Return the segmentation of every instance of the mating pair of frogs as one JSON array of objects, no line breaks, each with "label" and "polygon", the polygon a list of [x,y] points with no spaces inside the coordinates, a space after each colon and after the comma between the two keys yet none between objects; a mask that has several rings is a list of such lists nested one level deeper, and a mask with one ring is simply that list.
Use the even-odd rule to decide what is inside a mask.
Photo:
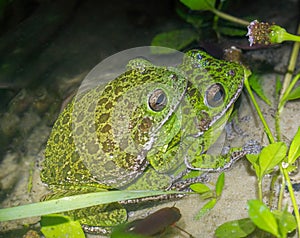
[{"label": "mating pair of frogs", "polygon": [[[57,119],[47,144],[41,175],[42,181],[49,185],[53,192],[47,199],[58,198],[64,196],[107,190],[117,189],[156,190],[181,189],[204,178],[202,172],[219,171],[224,170],[246,153],[242,150],[231,151],[227,154],[209,155],[205,153],[219,136],[232,110],[234,103],[242,91],[244,79],[251,73],[241,64],[215,59],[203,51],[191,50],[185,54],[181,63],[176,67],[167,67],[157,66],[144,59],[134,59],[129,61],[126,71],[110,82],[104,87],[96,87],[76,97],[65,109]],[[82,225],[94,227],[111,227],[127,219],[127,212],[119,202],[87,208],[69,212],[68,215],[80,220]]]}]

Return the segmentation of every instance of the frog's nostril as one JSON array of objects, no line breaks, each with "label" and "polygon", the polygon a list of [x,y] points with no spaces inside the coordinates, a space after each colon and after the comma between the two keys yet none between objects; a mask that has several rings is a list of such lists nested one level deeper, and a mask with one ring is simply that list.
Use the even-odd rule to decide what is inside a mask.
[{"label": "frog's nostril", "polygon": [[231,70],[228,71],[228,76],[230,76],[234,77],[235,75],[235,71],[231,69]]}]

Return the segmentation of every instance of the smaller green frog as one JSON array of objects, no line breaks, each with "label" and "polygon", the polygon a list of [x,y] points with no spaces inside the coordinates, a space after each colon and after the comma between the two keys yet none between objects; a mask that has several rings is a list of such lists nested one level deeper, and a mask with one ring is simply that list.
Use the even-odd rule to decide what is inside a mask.
[{"label": "smaller green frog", "polygon": [[[134,59],[129,62],[126,71],[110,82],[104,87],[96,87],[78,96],[65,109],[58,118],[54,126],[46,147],[41,178],[54,192],[45,199],[59,198],[63,196],[115,189],[150,189],[155,190],[182,189],[190,184],[203,179],[202,171],[220,171],[227,168],[246,153],[244,150],[229,151],[227,155],[210,156],[205,153],[216,140],[221,132],[232,110],[234,103],[242,91],[244,78],[249,76],[249,71],[240,64],[215,59],[206,53],[198,50],[193,50],[186,53],[181,64],[176,67],[167,67],[157,66],[144,59]],[[111,227],[125,221],[127,217],[126,211],[120,203],[111,203],[68,212],[74,219],[78,219],[86,227]],[[196,175],[192,171],[200,171]]]}]

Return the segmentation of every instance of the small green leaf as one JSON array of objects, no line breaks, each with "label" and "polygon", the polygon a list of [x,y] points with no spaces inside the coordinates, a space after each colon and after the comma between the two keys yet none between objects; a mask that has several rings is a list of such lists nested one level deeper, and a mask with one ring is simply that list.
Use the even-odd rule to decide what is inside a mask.
[{"label": "small green leaf", "polygon": [[247,154],[246,157],[247,159],[252,165],[257,163],[259,156],[259,154]]},{"label": "small green leaf", "polygon": [[256,176],[259,177],[260,175],[260,166],[258,164],[259,154],[247,154],[246,157],[251,164],[256,173]]},{"label": "small green leaf", "polygon": [[249,200],[248,203],[248,213],[250,218],[256,226],[263,230],[268,232],[278,237],[279,236],[278,227],[276,220],[274,216],[271,212],[269,208],[260,201],[258,200]]},{"label": "small green leaf", "polygon": [[214,193],[213,192],[207,185],[200,183],[197,183],[190,185],[190,188],[195,192],[201,195],[201,199],[206,200],[204,199],[208,199],[214,197]]},{"label": "small green leaf", "polygon": [[295,100],[300,98],[300,87],[296,87],[298,88],[293,89],[288,95],[286,100]]},{"label": "small green leaf", "polygon": [[180,0],[181,2],[192,10],[201,10],[205,11],[206,10],[210,10],[214,8],[215,4],[215,0]]},{"label": "small green leaf", "polygon": [[270,173],[274,168],[277,165],[285,158],[287,150],[287,146],[282,142],[275,142],[277,143],[270,144],[262,149],[261,153],[260,154],[258,164],[259,162],[260,172],[259,177],[261,178],[268,173]]},{"label": "small green leaf", "polygon": [[289,164],[293,164],[297,159],[300,155],[300,127],[299,127],[291,143],[288,154],[288,162]]},{"label": "small green leaf", "polygon": [[216,183],[216,196],[219,197],[221,196],[223,189],[225,181],[225,175],[223,171],[219,176]]},{"label": "small green leaf", "polygon": [[248,80],[251,87],[259,97],[269,105],[271,105],[271,103],[270,101],[265,94],[262,85],[262,79],[259,75],[255,74],[252,74],[249,78],[249,80]]},{"label": "small green leaf", "polygon": [[246,218],[244,219],[236,220],[227,222],[218,227],[215,232],[216,237],[221,238],[236,238],[245,237],[252,233],[255,229],[256,226],[253,223],[250,218]]},{"label": "small green leaf", "polygon": [[297,225],[295,217],[290,213],[287,211],[287,207],[284,207],[286,208],[282,211],[275,210],[273,211],[272,212],[278,221],[279,229],[280,234],[281,232],[282,237],[286,237],[287,234],[293,231],[297,228]]},{"label": "small green leaf", "polygon": [[74,221],[69,218],[69,217],[57,214],[53,214],[49,215],[43,216],[41,218],[41,227],[42,225],[41,231],[44,235],[47,238],[61,238],[65,237],[76,238],[85,238],[85,236],[79,221]]},{"label": "small green leaf", "polygon": [[200,210],[196,216],[195,219],[198,220],[211,210],[215,205],[217,201],[217,200],[218,199],[214,198],[212,199],[205,204]]},{"label": "small green leaf", "polygon": [[[192,29],[178,29],[180,30],[175,30],[158,34],[153,38],[151,45],[154,46],[161,46],[177,50],[182,50],[194,41],[198,39],[198,34]],[[170,50],[164,50],[162,53],[162,49],[160,49],[154,48],[155,52],[152,53],[166,54],[171,52],[168,51]],[[155,51],[159,50],[159,52]]]},{"label": "small green leaf", "polygon": [[176,10],[177,15],[187,22],[187,23],[191,24],[194,28],[199,29],[203,26],[203,24],[204,20],[202,15],[198,14],[190,14],[190,12],[185,9],[184,9],[181,7],[177,7]]},{"label": "small green leaf", "polygon": [[211,191],[211,190],[207,185],[200,183],[193,183],[195,184],[191,184],[190,187],[191,189],[197,193],[202,194],[200,193],[205,193]]}]

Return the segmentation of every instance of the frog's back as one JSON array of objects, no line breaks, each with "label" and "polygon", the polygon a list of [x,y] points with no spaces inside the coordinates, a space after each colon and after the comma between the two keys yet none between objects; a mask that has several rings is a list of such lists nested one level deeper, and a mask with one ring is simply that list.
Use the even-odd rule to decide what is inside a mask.
[{"label": "frog's back", "polygon": [[[159,129],[180,101],[186,87],[185,79],[180,78],[170,71],[162,67],[147,67],[147,69],[131,69],[118,77],[103,88],[97,87],[78,97],[69,104],[56,121],[47,144],[41,175],[42,181],[50,185],[61,185],[66,186],[74,184],[83,184],[107,187],[121,186],[128,183],[144,170],[147,165],[146,155],[151,146],[150,142]],[[164,92],[164,96],[172,94],[168,99],[168,104],[161,110],[149,110],[149,99],[157,88]]]},{"label": "frog's back", "polygon": [[[84,166],[77,151],[76,152],[74,141],[72,136],[70,136],[72,133],[72,115],[74,104],[73,100],[72,102],[68,104],[64,110],[59,116],[54,125],[50,136],[47,143],[45,151],[45,158],[42,165],[41,177],[42,181],[50,185],[62,185],[69,186],[73,184],[84,183],[92,183],[90,174],[82,174],[88,172],[84,169],[81,168]],[[77,170],[75,166],[79,168]]]}]

